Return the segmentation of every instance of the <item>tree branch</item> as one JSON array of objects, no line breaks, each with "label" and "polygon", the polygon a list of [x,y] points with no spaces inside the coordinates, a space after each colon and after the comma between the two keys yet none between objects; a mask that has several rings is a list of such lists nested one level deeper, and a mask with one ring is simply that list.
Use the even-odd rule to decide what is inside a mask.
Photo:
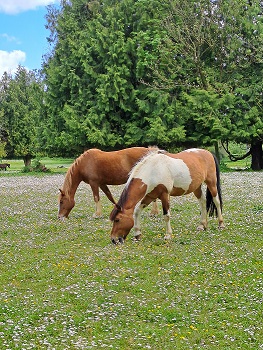
[{"label": "tree branch", "polygon": [[221,142],[222,146],[228,155],[230,160],[233,161],[242,160],[246,158],[250,155],[251,155],[251,147],[250,150],[244,155],[240,156],[236,156],[232,154],[231,153],[228,148],[228,141],[226,141],[226,145],[225,146],[222,140]]}]

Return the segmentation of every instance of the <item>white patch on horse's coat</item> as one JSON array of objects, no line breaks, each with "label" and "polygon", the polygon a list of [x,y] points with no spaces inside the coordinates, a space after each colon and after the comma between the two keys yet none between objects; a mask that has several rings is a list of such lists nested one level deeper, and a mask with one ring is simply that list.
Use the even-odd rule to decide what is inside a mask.
[{"label": "white patch on horse's coat", "polygon": [[169,193],[172,191],[173,187],[180,188],[186,192],[188,189],[192,181],[191,175],[188,167],[183,160],[179,159],[175,159],[163,154],[151,154],[144,158],[133,170],[131,174],[130,178],[137,178],[141,179],[143,183],[147,184],[147,194],[160,184],[163,184],[167,189]]},{"label": "white patch on horse's coat", "polygon": [[183,152],[189,152],[190,153],[191,152],[196,152],[197,153],[203,150],[196,148],[190,148],[192,149],[188,149]]}]

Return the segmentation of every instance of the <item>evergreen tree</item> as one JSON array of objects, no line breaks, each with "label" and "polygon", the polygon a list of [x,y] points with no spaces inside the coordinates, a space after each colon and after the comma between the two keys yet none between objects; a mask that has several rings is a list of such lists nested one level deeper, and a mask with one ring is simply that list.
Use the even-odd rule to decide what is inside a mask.
[{"label": "evergreen tree", "polygon": [[39,122],[41,115],[41,107],[43,99],[43,91],[42,86],[36,72],[30,71],[29,72],[23,67],[19,65],[14,77],[11,76],[5,73],[1,79],[0,97],[1,133],[6,143],[6,149],[8,157],[22,157],[24,161],[25,165],[29,165],[31,161],[38,149],[38,143],[37,134]]},{"label": "evergreen tree", "polygon": [[175,140],[184,140],[184,133],[180,118],[176,119],[174,98],[168,93],[159,90],[153,91],[150,86],[144,83],[151,67],[158,58],[158,47],[164,33],[160,24],[165,13],[166,4],[155,0],[147,1],[134,1],[130,0],[118,1],[96,1],[88,2],[81,0],[75,0],[70,2],[63,2],[59,11],[55,11],[53,6],[49,9],[48,22],[53,36],[49,39],[54,43],[54,51],[45,64],[46,83],[48,87],[47,94],[47,117],[46,141],[50,152],[63,154],[72,153],[78,153],[85,148],[96,146],[106,149],[153,143],[165,145],[174,144]]},{"label": "evergreen tree", "polygon": [[[171,13],[165,21],[168,37],[162,46],[163,56],[155,77],[171,89],[181,90],[180,98],[181,110],[181,116],[185,123],[187,140],[197,144],[211,144],[220,141],[232,141],[246,143],[252,145],[249,152],[252,156],[252,169],[263,169],[262,141],[263,137],[262,100],[261,96],[263,72],[262,58],[263,54],[263,41],[262,4],[258,1],[253,2],[234,0],[229,7],[229,1],[223,0],[217,1],[203,0],[199,2],[176,0],[171,2]],[[170,79],[166,79],[168,71]]]}]

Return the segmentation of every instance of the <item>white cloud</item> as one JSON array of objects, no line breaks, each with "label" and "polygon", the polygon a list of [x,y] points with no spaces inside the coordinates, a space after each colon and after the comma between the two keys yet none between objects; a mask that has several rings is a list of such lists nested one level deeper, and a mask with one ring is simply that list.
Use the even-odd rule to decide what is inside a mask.
[{"label": "white cloud", "polygon": [[17,44],[21,44],[21,41],[17,38],[13,36],[11,36],[5,33],[1,34],[0,33],[0,37],[4,38],[7,42],[13,42]]},{"label": "white cloud", "polygon": [[25,61],[26,57],[26,53],[22,51],[18,50],[15,50],[11,52],[4,51],[0,50],[0,77],[2,77],[3,73],[6,72],[11,73],[11,74],[15,72],[19,64],[20,64]]},{"label": "white cloud", "polygon": [[57,0],[0,0],[0,12],[8,14],[15,14],[29,10],[32,10],[38,8],[36,7],[45,6],[57,2]]}]

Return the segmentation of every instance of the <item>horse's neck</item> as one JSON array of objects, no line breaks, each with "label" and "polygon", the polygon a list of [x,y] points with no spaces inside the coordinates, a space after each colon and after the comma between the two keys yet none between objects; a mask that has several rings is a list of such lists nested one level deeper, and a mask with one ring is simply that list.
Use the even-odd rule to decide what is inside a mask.
[{"label": "horse's neck", "polygon": [[147,186],[141,186],[141,184],[136,184],[136,180],[131,182],[128,187],[127,191],[128,191],[127,199],[123,207],[124,210],[129,211],[131,210],[133,212],[135,207],[139,201],[141,201],[144,197],[146,193],[147,189]]}]

